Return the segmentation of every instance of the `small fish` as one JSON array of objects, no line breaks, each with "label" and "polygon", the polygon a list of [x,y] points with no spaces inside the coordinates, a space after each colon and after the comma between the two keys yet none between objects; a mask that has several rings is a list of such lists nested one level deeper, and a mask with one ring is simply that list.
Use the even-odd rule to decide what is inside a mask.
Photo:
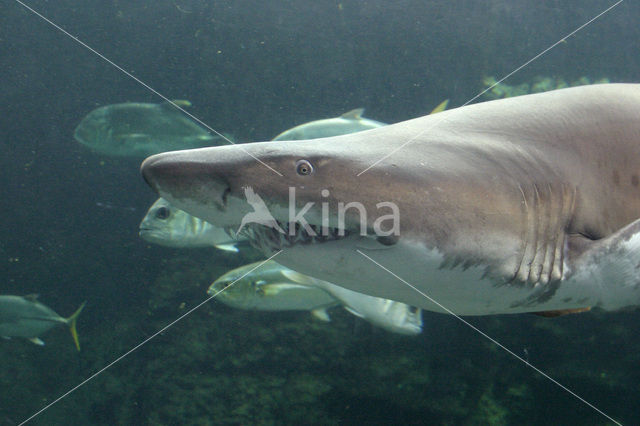
[{"label": "small fish", "polygon": [[23,337],[38,345],[44,345],[44,343],[38,336],[59,324],[66,324],[69,328],[78,352],[80,348],[78,336],[76,329],[76,321],[78,316],[84,307],[86,302],[83,302],[77,310],[68,318],[63,318],[51,309],[37,301],[37,295],[20,296],[8,295],[0,295],[0,335],[7,338],[14,337]]},{"label": "small fish", "polygon": [[[385,126],[388,124],[361,117],[364,112],[364,108],[359,108],[347,112],[338,117],[313,121],[302,124],[285,131],[276,136],[273,141],[285,140],[300,140],[321,138],[359,132]],[[430,114],[432,114],[443,111],[448,104],[448,99],[438,105]]]},{"label": "small fish", "polygon": [[293,283],[282,273],[285,268],[274,262],[270,261],[259,267],[254,271],[248,272],[262,263],[257,262],[234,269],[221,276],[209,288],[207,292],[211,296],[218,294],[215,299],[229,306],[240,309],[270,311],[303,310],[310,311],[316,317],[324,321],[329,321],[329,317],[326,311],[327,308],[338,305],[338,301],[326,292],[318,287]]},{"label": "small fish", "polygon": [[341,302],[346,310],[356,316],[361,318],[374,325],[397,334],[415,335],[422,333],[422,309],[392,300],[371,296],[349,290],[331,283],[308,276],[283,267],[283,275],[293,282],[306,285],[311,285],[321,288]]},{"label": "small fish", "polygon": [[273,139],[274,141],[285,140],[300,140],[320,138],[358,132],[384,126],[387,124],[361,117],[365,108],[359,108],[347,112],[338,117],[313,121],[302,124],[282,132]]},{"label": "small fish", "polygon": [[[269,310],[312,310],[316,317],[328,320],[325,309],[340,304],[349,312],[377,326],[394,333],[414,335],[422,332],[422,321],[421,310],[399,302],[366,295],[348,290],[327,282],[295,272],[271,260],[253,271],[249,272],[262,262],[257,262],[232,270],[215,281],[209,289],[208,294],[212,295],[226,288],[216,297],[221,301],[233,307],[244,309]],[[324,301],[322,305],[314,305],[321,301],[321,295]],[[236,283],[230,286],[233,281],[238,279]]]},{"label": "small fish", "polygon": [[[210,134],[206,129],[195,122],[168,102],[158,104],[130,102],[103,106],[91,111],[80,123],[75,130],[74,137],[78,142],[99,153],[112,156],[137,157],[143,157],[158,153],[167,151],[202,147],[215,145],[223,140],[219,136]],[[182,107],[190,106],[190,102],[177,100],[173,102]]]},{"label": "small fish", "polygon": [[224,230],[172,206],[164,198],[159,198],[149,209],[139,227],[139,236],[148,242],[168,247],[179,248],[215,247],[222,250],[237,252],[236,243],[243,238],[234,239]]}]

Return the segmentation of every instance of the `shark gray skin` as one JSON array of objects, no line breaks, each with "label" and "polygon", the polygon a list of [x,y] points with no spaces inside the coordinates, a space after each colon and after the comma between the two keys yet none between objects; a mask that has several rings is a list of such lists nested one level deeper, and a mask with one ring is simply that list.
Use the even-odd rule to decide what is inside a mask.
[{"label": "shark gray skin", "polygon": [[[256,225],[249,232],[251,239],[268,254],[283,248],[276,260],[291,269],[363,293],[395,300],[437,312],[449,311],[464,315],[577,310],[590,307],[612,310],[640,305],[640,127],[640,84],[610,84],[578,87],[475,104],[355,134],[306,141],[258,143],[162,153],[145,159],[140,171],[153,189],[175,206],[215,224],[236,229],[243,215],[252,211],[243,196],[243,188],[252,187],[283,227],[289,219],[289,187],[295,188],[296,214],[309,202],[316,203],[303,216],[317,230],[322,223],[322,202],[330,213],[328,227],[338,226],[336,210],[339,202],[360,202],[366,208],[368,236],[361,235],[359,215],[348,209],[344,226],[348,235],[340,237],[333,228],[325,237],[312,237],[298,225],[294,236],[285,236],[272,229]],[[376,205],[381,202],[394,202],[399,211],[399,236],[374,235],[370,225],[391,212]],[[424,296],[360,254],[365,254],[418,289]],[[283,174],[278,176],[246,152]],[[356,175],[379,160],[373,168]]]}]

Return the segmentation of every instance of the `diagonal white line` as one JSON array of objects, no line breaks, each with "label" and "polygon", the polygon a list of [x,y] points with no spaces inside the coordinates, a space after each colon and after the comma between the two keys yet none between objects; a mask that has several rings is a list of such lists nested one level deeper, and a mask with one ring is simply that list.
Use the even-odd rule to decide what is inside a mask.
[{"label": "diagonal white line", "polygon": [[621,423],[617,421],[567,387],[551,377],[547,374],[520,356],[461,317],[448,308],[426,294],[375,260],[358,249],[356,249],[357,252],[394,277],[417,292],[418,293],[457,319],[470,328],[502,349],[515,358],[531,368],[541,375],[549,380],[600,414],[616,424],[621,426]]},{"label": "diagonal white line", "polygon": [[[618,0],[618,1],[592,18],[588,21],[566,35],[512,71],[493,84],[465,102],[465,103],[460,106],[466,106],[491,89],[545,54],[561,43],[610,11],[625,0]],[[358,177],[398,151],[410,143],[442,122],[442,119],[435,122],[427,128],[422,130],[399,146],[360,172],[356,176]]]},{"label": "diagonal white line", "polygon": [[[431,298],[359,250],[356,251],[437,305],[492,342],[554,383],[578,399],[616,424],[621,424],[593,405],[534,366],[483,332]],[[269,258],[233,282],[224,289],[211,296],[115,360],[43,408],[21,423],[21,425],[29,421],[49,408],[142,346],[215,297],[254,270],[282,252],[278,251]],[[172,105],[214,133],[231,143],[229,139],[197,118],[151,87],[91,47],[21,1],[15,0],[19,4],[39,17],[49,24],[101,58],[117,69]],[[532,58],[462,105],[466,105],[512,75],[531,63],[563,41],[576,33],[624,1],[620,0],[537,55]],[[442,121],[440,119],[427,129],[422,131],[389,154],[358,174],[359,176],[405,146]],[[245,150],[247,154],[280,176],[283,175]]]},{"label": "diagonal white line", "polygon": [[502,82],[528,65],[557,46],[559,44],[566,41],[566,39],[572,36],[617,6],[625,0],[620,0],[615,3],[574,30],[544,50],[533,57],[499,80],[470,99],[461,106],[464,106],[472,102],[476,99]]},{"label": "diagonal white line", "polygon": [[[76,42],[102,59],[115,68],[147,89],[209,130],[226,141],[231,144],[235,144],[234,142],[195,116],[155,89],[117,64],[89,45],[75,36],[71,34],[63,28],[32,8],[20,0],[14,0],[19,4]],[[239,144],[240,148],[248,155],[281,177],[283,176],[282,174],[246,150]]]},{"label": "diagonal white line", "polygon": [[435,116],[441,119],[435,121],[427,128],[422,130],[399,146],[394,149],[378,160],[357,174],[356,176],[359,177],[366,172],[378,164],[394,154],[403,148],[423,134],[429,131],[435,127],[439,124],[445,119],[438,115]]},{"label": "diagonal white line", "polygon": [[93,374],[89,377],[60,396],[33,414],[28,418],[22,421],[19,425],[23,425],[42,413],[96,377],[156,337],[186,317],[217,296],[231,287],[237,282],[253,271],[259,268],[267,262],[282,252],[282,250],[280,250],[235,280],[226,287],[207,298],[191,309],[141,342],[131,349],[104,367]]}]

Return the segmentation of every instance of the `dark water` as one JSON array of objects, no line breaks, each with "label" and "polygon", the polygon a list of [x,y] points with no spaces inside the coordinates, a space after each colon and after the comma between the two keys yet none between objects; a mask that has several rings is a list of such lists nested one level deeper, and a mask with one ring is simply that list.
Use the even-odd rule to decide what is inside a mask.
[{"label": "dark water", "polygon": [[[213,127],[245,141],[266,140],[302,121],[333,116],[364,105],[368,116],[389,123],[423,115],[445,98],[458,107],[483,89],[483,76],[504,76],[614,3],[609,1],[379,1],[189,1],[60,1],[28,1],[35,9],[169,98],[191,100],[191,112]],[[68,391],[204,299],[208,283],[227,270],[250,261],[250,256],[152,247],[137,238],[138,223],[156,197],[138,175],[138,161],[97,156],[72,140],[73,129],[85,114],[97,106],[125,101],[160,102],[158,97],[14,1],[3,0],[0,7],[0,90],[3,105],[0,117],[0,175],[3,225],[0,229],[0,294],[40,293],[41,301],[67,316],[85,299],[89,302],[78,323],[83,350],[78,354],[62,327],[43,335],[44,348],[19,340],[0,341],[0,424],[17,424]],[[329,325],[312,320],[307,313],[271,314],[237,311],[212,301],[36,417],[32,424],[383,424],[609,424],[608,419],[449,316],[426,313],[424,333],[417,337],[398,336],[376,330],[338,310]],[[548,320],[526,315],[470,318],[471,322],[610,416],[626,424],[639,423],[640,344],[637,335],[638,313],[591,313]],[[514,85],[540,76],[606,78],[616,82],[637,82],[640,57],[639,7],[626,1],[505,81]]]}]

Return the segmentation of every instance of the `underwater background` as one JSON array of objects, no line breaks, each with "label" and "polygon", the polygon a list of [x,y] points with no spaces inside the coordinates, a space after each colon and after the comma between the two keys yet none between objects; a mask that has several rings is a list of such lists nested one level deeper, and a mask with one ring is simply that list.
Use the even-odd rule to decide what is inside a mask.
[{"label": "underwater background", "polygon": [[[32,1],[25,3],[168,98],[190,100],[189,111],[215,129],[244,142],[268,140],[287,128],[311,120],[336,116],[355,108],[366,107],[366,117],[390,123],[424,115],[446,98],[450,108],[462,105],[485,88],[485,80],[502,78],[609,7],[614,1],[455,0],[451,1],[278,0]],[[138,225],[156,196],[139,177],[139,160],[98,155],[73,140],[74,127],[95,107],[122,102],[162,102],[159,97],[15,1],[0,1],[0,184],[3,223],[0,227],[0,294],[40,294],[40,301],[67,317],[84,301],[89,301],[77,324],[83,349],[78,353],[63,326],[43,334],[43,348],[22,339],[0,340],[0,425],[17,425],[204,300],[209,283],[228,270],[261,258],[257,252],[235,254],[211,249],[174,249],[151,245],[138,237]],[[424,312],[424,332],[417,336],[400,336],[376,329],[341,310],[333,310],[331,323],[318,322],[305,312],[272,313],[235,310],[213,300],[101,373],[30,421],[37,425],[314,424],[614,424],[608,419],[449,315]],[[640,365],[639,312],[595,312],[549,319],[526,315],[471,317],[467,320],[622,424],[640,424]],[[640,82],[640,5],[623,2],[504,81],[510,87],[547,79]]]}]

